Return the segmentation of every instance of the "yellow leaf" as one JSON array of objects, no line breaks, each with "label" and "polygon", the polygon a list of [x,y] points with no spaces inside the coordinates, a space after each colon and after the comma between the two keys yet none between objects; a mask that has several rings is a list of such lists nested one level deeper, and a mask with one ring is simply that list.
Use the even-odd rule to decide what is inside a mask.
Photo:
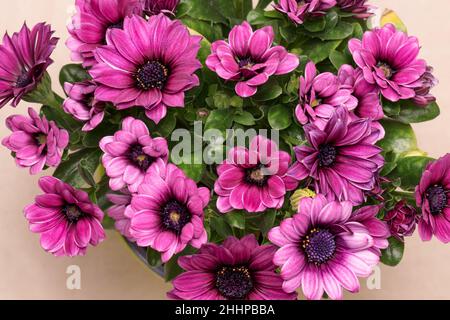
[{"label": "yellow leaf", "polygon": [[390,23],[394,25],[397,29],[406,33],[407,33],[407,28],[406,26],[397,14],[397,13],[392,10],[386,9],[383,14],[381,18],[381,26],[385,26],[385,25]]}]

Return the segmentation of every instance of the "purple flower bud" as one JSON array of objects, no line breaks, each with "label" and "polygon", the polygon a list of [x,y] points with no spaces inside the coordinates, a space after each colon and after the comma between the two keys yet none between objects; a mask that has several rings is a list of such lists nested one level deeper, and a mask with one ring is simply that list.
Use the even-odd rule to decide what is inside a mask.
[{"label": "purple flower bud", "polygon": [[405,236],[411,236],[414,232],[416,227],[417,219],[418,215],[416,210],[412,205],[408,205],[406,201],[402,200],[396,204],[394,208],[387,213],[384,219],[387,222],[391,232],[392,236],[402,241]]},{"label": "purple flower bud", "polygon": [[416,95],[413,100],[417,105],[422,106],[426,106],[431,103],[436,101],[436,98],[430,93],[431,89],[437,85],[438,81],[433,74],[433,69],[431,66],[427,66],[426,71],[419,80],[422,84],[422,86],[415,89]]}]

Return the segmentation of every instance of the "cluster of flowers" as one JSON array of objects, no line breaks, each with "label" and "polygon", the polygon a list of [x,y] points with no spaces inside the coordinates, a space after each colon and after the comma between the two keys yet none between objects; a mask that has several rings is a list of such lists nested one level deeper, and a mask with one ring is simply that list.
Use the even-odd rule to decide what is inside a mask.
[{"label": "cluster of flowers", "polygon": [[[308,299],[321,299],[325,293],[332,299],[342,299],[344,288],[355,293],[359,288],[358,277],[368,277],[377,263],[391,235],[401,240],[413,233],[417,222],[422,240],[430,240],[433,234],[444,243],[450,242],[450,155],[428,164],[415,193],[417,207],[422,209],[421,215],[405,201],[399,202],[381,221],[377,217],[382,205],[365,205],[368,194],[382,195],[380,172],[384,164],[381,148],[376,145],[386,134],[379,121],[384,117],[381,97],[393,102],[412,99],[420,108],[436,100],[429,91],[437,82],[426,62],[418,58],[420,46],[417,39],[398,30],[392,24],[365,32],[361,40],[353,39],[347,44],[356,66],[343,65],[337,75],[329,72],[319,73],[313,62],[308,62],[299,83],[298,105],[294,114],[305,132],[307,143],[294,148],[296,159],[265,137],[255,136],[248,148],[235,147],[217,169],[218,178],[213,190],[217,198],[215,209],[225,214],[235,210],[258,213],[283,207],[288,192],[295,190],[302,181],[318,195],[303,198],[298,205],[297,213],[272,228],[268,234],[269,244],[260,245],[253,234],[240,239],[230,237],[221,244],[208,243],[204,210],[210,204],[212,190],[199,186],[178,167],[170,163],[168,142],[164,138],[152,136],[144,121],[129,116],[121,121],[121,130],[101,140],[102,161],[112,192],[107,197],[113,205],[107,212],[123,235],[141,247],[150,247],[160,253],[162,262],[167,262],[189,245],[200,250],[196,254],[179,258],[179,265],[186,271],[175,279],[169,297],[177,299],[296,299],[300,286]],[[185,92],[201,84],[195,72],[203,67],[197,57],[202,37],[194,35],[173,15],[179,0],[76,0],[77,11],[69,28],[70,37],[67,44],[75,61],[81,62],[92,79],[64,86],[68,97],[63,103],[64,111],[83,123],[83,131],[92,131],[104,120],[107,103],[119,110],[142,107],[147,117],[157,124],[165,117],[169,108],[183,108],[185,101]],[[102,225],[103,213],[86,192],[53,177],[42,177],[38,183],[44,194],[36,197],[36,202],[24,209],[32,232],[41,233],[41,246],[53,255],[82,256],[89,245],[95,246],[106,238]],[[300,64],[299,57],[281,46],[274,46],[274,29],[268,26],[254,31],[248,22],[232,27],[227,40],[213,42],[205,65],[221,78],[236,83],[235,93],[242,98],[250,98],[273,76],[292,73]],[[15,107],[23,99],[30,101],[47,76],[46,69],[52,62],[50,56],[57,43],[49,25],[39,24],[30,30],[25,24],[20,32],[5,36],[0,49],[0,94],[2,107],[9,102]],[[36,175],[45,168],[58,166],[69,143],[69,133],[30,108],[29,117],[16,115],[8,118],[6,124],[13,133],[3,140],[3,145],[12,151],[18,165]],[[371,15],[365,0],[280,0],[274,7],[298,25],[337,6],[363,20]]]}]

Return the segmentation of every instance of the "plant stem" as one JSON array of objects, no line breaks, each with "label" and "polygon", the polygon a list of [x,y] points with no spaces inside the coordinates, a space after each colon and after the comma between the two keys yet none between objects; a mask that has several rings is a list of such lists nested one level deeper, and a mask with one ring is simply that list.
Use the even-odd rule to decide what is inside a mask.
[{"label": "plant stem", "polygon": [[396,191],[394,191],[393,194],[403,198],[408,199],[415,200],[415,194],[412,192]]}]

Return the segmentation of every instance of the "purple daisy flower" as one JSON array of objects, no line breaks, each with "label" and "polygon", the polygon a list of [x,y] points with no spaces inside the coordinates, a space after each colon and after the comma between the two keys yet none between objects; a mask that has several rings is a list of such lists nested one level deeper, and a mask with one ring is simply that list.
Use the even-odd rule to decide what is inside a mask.
[{"label": "purple daisy flower", "polygon": [[188,29],[179,21],[172,21],[164,15],[151,16],[148,22],[143,17],[135,16],[125,19],[123,30],[115,29],[108,33],[107,41],[108,45],[99,48],[95,51],[98,63],[90,70],[90,74],[99,85],[95,93],[96,98],[102,101],[110,101],[120,110],[138,106],[146,108],[146,115],[156,123],[166,116],[168,107],[184,107],[185,91],[199,85],[199,79],[194,73],[201,68],[201,62],[196,58],[200,47],[201,36],[190,36]]},{"label": "purple daisy flower", "polygon": [[140,247],[150,247],[162,253],[162,262],[167,262],[176,254],[184,250],[188,244],[199,249],[207,240],[207,234],[203,224],[204,216],[204,208],[208,205],[210,198],[210,191],[206,188],[198,188],[194,181],[186,177],[182,170],[171,164],[166,165],[160,158],[149,171],[144,184],[140,186],[137,194],[133,196],[131,204],[132,212],[127,214],[131,217],[131,233]]},{"label": "purple daisy flower", "polygon": [[411,99],[416,95],[415,89],[422,86],[421,77],[426,72],[426,61],[417,58],[420,50],[420,46],[417,38],[410,36],[398,30],[391,24],[387,24],[386,26],[365,32],[362,41],[358,39],[353,39],[349,41],[349,48],[357,65],[362,69],[364,78],[371,84],[375,85],[380,89],[383,96],[389,100],[395,102],[401,99]]},{"label": "purple daisy flower", "polygon": [[76,0],[77,13],[72,17],[72,21],[68,28],[70,36],[67,41],[66,44],[71,52],[71,57],[73,61],[82,62],[84,67],[92,67],[96,62],[94,55],[95,50],[106,43],[106,37],[108,30],[115,29],[122,29],[125,17],[135,14],[142,15],[142,4],[141,0]]},{"label": "purple daisy flower", "polygon": [[349,110],[355,109],[358,103],[357,99],[352,94],[352,90],[348,88],[342,88],[337,76],[329,72],[322,73],[318,75],[316,67],[313,62],[309,62],[306,66],[305,71],[305,76],[300,77],[299,98],[299,103],[296,108],[295,113],[300,124],[304,125],[308,123],[313,123],[320,128],[323,129],[336,108],[340,106],[344,106]]},{"label": "purple daisy flower", "polygon": [[161,13],[169,14],[173,15],[176,9],[180,2],[180,0],[143,0],[144,2],[144,11],[148,16],[157,15]]},{"label": "purple daisy flower", "polygon": [[35,89],[43,77],[48,67],[53,61],[50,57],[56,46],[59,39],[51,36],[55,33],[51,30],[51,26],[44,23],[39,23],[30,30],[25,23],[19,33],[14,33],[11,37],[6,33],[0,46],[0,108],[4,106],[12,100],[11,106],[16,107],[24,96]]},{"label": "purple daisy flower", "polygon": [[13,133],[9,136],[3,139],[2,144],[14,153],[17,165],[24,168],[30,168],[30,174],[37,174],[43,170],[44,166],[55,167],[61,163],[62,155],[69,142],[69,135],[66,130],[58,128],[54,121],[47,121],[45,116],[41,118],[32,108],[28,108],[29,117],[18,115],[11,116],[6,119],[6,125]]},{"label": "purple daisy flower", "polygon": [[337,0],[337,6],[343,10],[344,11],[353,13],[356,17],[361,19],[365,19],[372,16],[374,14],[370,11],[377,8],[373,6],[368,4],[368,0]]},{"label": "purple daisy flower", "polygon": [[434,234],[441,242],[446,243],[450,242],[450,158],[450,154],[446,154],[445,156],[427,165],[419,184],[416,188],[415,194],[417,206],[422,209],[422,215],[418,224],[419,235],[423,241],[429,241]]},{"label": "purple daisy flower", "polygon": [[211,47],[212,54],[206,59],[206,65],[221,78],[226,80],[238,82],[235,88],[237,94],[244,98],[253,96],[257,92],[257,88],[267,82],[270,76],[288,74],[297,68],[299,64],[299,60],[296,55],[288,53],[284,47],[280,46],[272,46],[274,39],[273,27],[269,26],[259,29],[253,32],[252,28],[248,22],[245,21],[240,25],[235,26],[230,32],[228,42],[221,40],[214,42]]},{"label": "purple daisy flower", "polygon": [[370,118],[373,120],[379,120],[383,118],[384,114],[378,88],[374,85],[367,82],[364,78],[361,69],[355,69],[349,65],[342,65],[338,73],[338,78],[342,88],[351,90],[352,94],[358,101],[356,108],[353,111],[355,115],[361,118]]},{"label": "purple daisy flower", "polygon": [[104,111],[106,106],[104,102],[97,101],[95,98],[94,93],[97,87],[95,83],[91,81],[82,82],[73,84],[69,83],[64,83],[64,88],[68,96],[68,97],[64,102],[63,107],[65,112],[72,115],[76,119],[85,123],[81,131],[90,131],[94,129],[103,121],[104,115]]},{"label": "purple daisy flower", "polygon": [[109,185],[112,190],[118,191],[127,186],[130,192],[134,193],[138,191],[138,187],[142,184],[146,175],[155,163],[157,159],[161,159],[167,162],[169,153],[167,142],[164,138],[152,138],[147,127],[143,121],[128,117],[122,121],[122,130],[118,131],[112,136],[105,137],[101,140],[99,145],[104,154],[102,158],[102,163],[106,170],[106,174],[110,178]]},{"label": "purple daisy flower", "polygon": [[426,71],[422,76],[419,81],[420,81],[422,85],[414,89],[416,94],[413,100],[417,105],[422,106],[426,106],[433,102],[437,101],[436,100],[435,96],[431,94],[431,91],[439,82],[433,74],[433,69],[431,66],[427,66]]},{"label": "purple daisy flower", "polygon": [[336,0],[279,0],[277,5],[273,5],[275,9],[287,15],[291,21],[297,24],[303,24],[306,18],[311,17],[324,15],[329,9],[333,8],[336,4]]},{"label": "purple daisy flower", "polygon": [[282,290],[282,279],[275,271],[276,267],[272,261],[276,248],[271,245],[259,245],[254,235],[250,234],[240,240],[234,237],[227,238],[222,245],[206,244],[194,255],[179,258],[178,263],[186,272],[178,276],[173,282],[174,289],[168,293],[168,297],[177,300],[296,300],[297,293],[287,293]]},{"label": "purple daisy flower", "polygon": [[362,224],[352,220],[352,206],[350,202],[328,201],[324,196],[319,194],[314,198],[305,198],[301,200],[298,214],[281,222],[280,226],[272,229],[268,235],[270,241],[281,248],[274,254],[274,263],[281,268],[281,276],[284,280],[283,289],[287,292],[293,292],[301,286],[307,299],[316,300],[323,298],[324,291],[332,299],[343,299],[343,287],[353,293],[359,291],[360,285],[357,277],[367,277],[372,273],[373,267],[379,263],[379,255],[372,250],[374,241],[366,227]]},{"label": "purple daisy flower", "polygon": [[87,193],[83,191],[75,189],[71,186],[53,177],[44,177],[39,180],[39,185],[44,194],[36,197],[35,203],[28,206],[24,209],[25,216],[30,224],[30,230],[35,233],[41,233],[40,243],[44,250],[56,256],[69,256],[71,257],[85,254],[89,244],[93,246],[97,245],[105,239],[105,234],[101,222],[103,219],[103,213],[100,208],[91,202]]},{"label": "purple daisy flower", "polygon": [[302,146],[294,148],[298,160],[290,169],[287,174],[299,180],[310,178],[314,180],[316,192],[326,195],[329,200],[349,200],[355,205],[363,203],[365,198],[365,192],[373,190],[376,186],[378,173],[385,163],[381,155],[382,149],[374,145],[380,138],[380,131],[372,123],[371,119],[364,119],[350,120],[349,112],[343,107],[339,107],[322,131],[314,125],[309,124],[304,127],[309,145]]},{"label": "purple daisy flower", "polygon": [[415,232],[417,222],[419,217],[417,211],[414,207],[409,205],[404,199],[396,204],[394,208],[386,213],[384,219],[387,223],[390,229],[391,234],[397,239],[404,242],[404,237],[410,236]]},{"label": "purple daisy flower", "polygon": [[123,189],[120,194],[113,193],[107,194],[107,198],[113,205],[106,212],[108,216],[112,218],[115,222],[115,226],[116,230],[130,241],[134,242],[135,240],[131,233],[130,229],[131,225],[131,215],[133,211],[130,206],[131,205],[132,195],[127,189]]},{"label": "purple daisy flower", "polygon": [[283,205],[286,192],[295,189],[299,183],[296,180],[286,175],[291,162],[291,158],[289,154],[279,150],[277,145],[272,141],[262,136],[257,136],[251,141],[249,149],[242,147],[237,147],[230,150],[227,158],[217,169],[219,177],[215,184],[215,191],[218,195],[217,206],[220,212],[226,213],[236,209],[240,210],[244,209],[249,212],[262,212],[269,208],[273,208],[280,209]]}]

